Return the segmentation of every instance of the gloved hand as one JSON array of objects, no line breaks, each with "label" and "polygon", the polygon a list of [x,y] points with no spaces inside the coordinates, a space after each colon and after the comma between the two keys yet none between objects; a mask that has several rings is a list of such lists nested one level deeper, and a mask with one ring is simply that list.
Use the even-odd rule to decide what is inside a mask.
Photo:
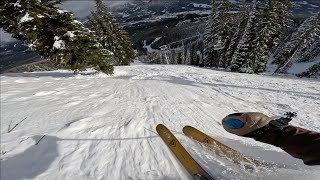
[{"label": "gloved hand", "polygon": [[296,113],[290,112],[288,112],[284,114],[285,116],[278,119],[274,120],[268,116],[262,113],[256,112],[247,112],[245,113],[237,113],[231,114],[227,116],[222,120],[222,124],[225,130],[233,134],[235,134],[241,136],[252,137],[254,138],[255,136],[279,129],[281,129],[286,126],[287,126],[289,121],[291,121],[293,117],[296,117]]}]

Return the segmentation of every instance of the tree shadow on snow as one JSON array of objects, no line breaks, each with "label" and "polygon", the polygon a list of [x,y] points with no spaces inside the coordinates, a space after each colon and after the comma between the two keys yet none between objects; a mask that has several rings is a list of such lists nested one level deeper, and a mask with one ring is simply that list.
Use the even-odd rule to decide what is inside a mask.
[{"label": "tree shadow on snow", "polygon": [[171,76],[162,76],[157,75],[153,76],[149,76],[141,78],[133,79],[133,78],[137,76],[117,76],[113,78],[120,79],[128,80],[130,79],[139,81],[140,80],[148,80],[163,81],[168,82],[173,84],[184,85],[199,87],[196,82],[185,79],[179,77]]},{"label": "tree shadow on snow", "polygon": [[195,82],[181,78],[172,76],[169,80],[165,80],[165,81],[170,83],[182,85],[186,85],[190,86],[199,87]]},{"label": "tree shadow on snow", "polygon": [[[35,72],[17,73],[9,73],[1,74],[1,76],[10,77],[30,77],[34,78],[45,77],[62,78],[66,78],[73,77],[77,76],[77,75],[70,71],[60,72],[62,71],[50,71],[46,72]],[[97,72],[93,71],[91,72],[82,72],[78,74],[84,76],[97,74]]]},{"label": "tree shadow on snow", "polygon": [[[220,83],[222,84],[216,83],[202,83],[188,80],[183,78],[172,76],[170,76],[163,78],[156,76],[152,76],[150,77],[146,77],[142,79],[134,79],[137,80],[153,80],[169,82],[169,83],[181,85],[186,85],[195,87],[199,87],[202,85],[210,86],[215,87],[227,87],[240,89],[257,90],[261,90],[278,93],[289,93],[298,95],[302,97],[311,98],[313,99],[317,97],[313,97],[315,96],[319,96],[320,98],[320,93],[302,92],[286,90],[272,89],[261,87],[250,87],[238,85],[226,84]],[[134,76],[120,76],[118,77],[115,78],[122,79],[130,79]],[[215,80],[219,82],[221,81],[217,80]]]},{"label": "tree shadow on snow", "polygon": [[279,93],[290,93],[301,96],[301,97],[312,98],[312,99],[317,98],[313,96],[317,96],[320,97],[320,93],[302,92],[286,90],[272,89],[261,87],[251,87],[236,85],[229,84],[225,84],[221,83],[222,84],[214,83],[204,83],[196,82],[185,79],[179,77],[169,76],[169,78],[167,79],[157,79],[159,78],[154,79],[151,77],[143,79],[138,79],[141,80],[154,80],[163,81],[175,84],[183,85],[187,85],[196,87],[200,87],[202,85],[210,86],[215,87],[227,87],[239,89],[257,90],[261,90]]},{"label": "tree shadow on snow", "polygon": [[115,76],[111,78],[119,79],[128,80],[134,77],[135,77],[135,75],[132,75],[128,76]]},{"label": "tree shadow on snow", "polygon": [[305,93],[306,92],[301,92],[285,90],[272,89],[260,87],[250,87],[235,85],[225,84],[207,83],[201,83],[201,84],[210,86],[219,87],[227,87],[244,89],[255,90],[263,90],[272,92],[281,93],[291,93],[299,95],[303,97],[310,98],[316,98],[313,96],[309,96],[312,95],[319,96],[320,98],[320,93],[313,93],[309,92]]},{"label": "tree shadow on snow", "polygon": [[[57,142],[59,138],[52,136],[46,136],[44,140],[40,141],[39,145],[33,145],[27,149],[23,152],[12,157],[9,157],[1,161],[1,180],[12,180],[29,179],[33,179],[47,170],[51,164],[55,159],[59,155],[57,146]],[[33,136],[32,138],[37,142],[42,136]]]}]

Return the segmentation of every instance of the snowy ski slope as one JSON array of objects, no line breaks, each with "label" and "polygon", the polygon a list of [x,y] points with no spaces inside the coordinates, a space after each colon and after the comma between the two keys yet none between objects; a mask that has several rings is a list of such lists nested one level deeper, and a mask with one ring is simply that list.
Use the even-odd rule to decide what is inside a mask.
[{"label": "snowy ski slope", "polygon": [[[228,133],[221,126],[221,120],[226,114],[242,111],[259,111],[272,116],[288,111],[294,111],[299,114],[292,124],[320,132],[320,81],[308,79],[287,78],[233,73],[180,65],[134,65],[125,67],[116,67],[114,76],[95,74],[89,71],[83,74],[74,76],[71,72],[65,71],[7,74],[1,75],[1,180],[42,179],[54,180],[59,179],[84,179],[88,180],[139,179],[161,180],[168,179],[192,179],[178,162],[156,133],[155,128],[157,124],[163,123],[173,132],[191,154],[212,176],[222,179],[295,179],[313,180],[320,179],[320,167],[305,166],[302,161],[291,157],[278,148],[257,142],[251,139],[238,137]],[[197,143],[182,134],[182,128],[186,125],[191,125],[201,130],[240,151],[259,160],[272,164],[272,168],[257,168],[250,172],[217,156]],[[12,130],[11,130],[20,120],[24,120]],[[11,133],[8,133],[9,124]]]}]

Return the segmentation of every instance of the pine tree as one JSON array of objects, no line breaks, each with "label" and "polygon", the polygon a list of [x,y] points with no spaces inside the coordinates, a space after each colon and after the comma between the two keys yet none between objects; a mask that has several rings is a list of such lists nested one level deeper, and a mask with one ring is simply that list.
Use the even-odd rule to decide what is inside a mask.
[{"label": "pine tree", "polygon": [[259,13],[256,0],[255,2],[254,0],[252,9],[250,10],[249,17],[246,24],[244,32],[234,54],[232,58],[231,65],[231,70],[234,71],[242,72],[247,73],[254,73],[253,68],[254,64],[254,60],[250,56],[251,51],[254,49],[255,42],[256,44],[255,40],[257,36],[257,29],[259,26]]},{"label": "pine tree", "polygon": [[291,2],[288,0],[268,0],[267,6],[264,13],[263,18],[263,24],[264,26],[261,32],[261,36],[264,36],[267,47],[266,48],[267,52],[271,52],[276,48],[284,34],[285,34],[287,28],[288,28],[291,21],[290,17],[292,16],[291,13]]},{"label": "pine tree", "polygon": [[299,27],[296,32],[293,33],[290,39],[284,46],[282,50],[278,55],[273,63],[275,63],[279,65],[277,70],[273,73],[275,74],[281,72],[282,72],[286,69],[288,65],[292,63],[291,61],[305,49],[307,49],[319,38],[320,34],[320,13],[310,17],[303,22]]},{"label": "pine tree", "polygon": [[234,5],[227,0],[223,0],[221,4],[216,7],[214,3],[216,2],[212,0],[212,12],[209,17],[207,25],[205,36],[205,44],[204,55],[205,53],[204,60],[206,65],[211,67],[215,66],[216,67],[222,67],[226,68],[228,63],[226,60],[226,53],[231,42],[233,37],[233,35],[237,25],[234,21],[234,14],[232,13],[235,7]]},{"label": "pine tree", "polygon": [[310,35],[305,41],[301,49],[300,54],[299,54],[301,58],[299,61],[301,62],[310,60],[318,55],[319,55],[320,43],[320,15],[317,22],[319,24],[317,25],[316,25],[314,29],[311,33]]},{"label": "pine tree", "polygon": [[233,11],[235,10],[235,6],[228,1],[229,0],[224,0],[222,4],[219,9],[220,15],[219,20],[220,18],[220,23],[221,29],[219,33],[218,34],[217,48],[217,54],[215,66],[218,68],[219,67],[227,68],[229,64],[229,63],[226,59],[226,54],[231,43],[233,39],[233,37],[237,28],[237,23],[235,22],[235,18],[236,16]]},{"label": "pine tree", "polygon": [[90,22],[92,26],[92,29],[99,38],[99,41],[105,49],[107,49],[113,53],[116,58],[114,63],[117,65],[129,65],[132,60],[134,56],[134,52],[130,41],[127,33],[123,29],[116,21],[115,19],[109,11],[107,7],[103,4],[101,0],[95,0],[97,9],[96,12],[92,12],[90,17],[88,17]]},{"label": "pine tree", "polygon": [[249,53],[248,58],[244,66],[245,67],[251,70],[248,72],[256,73],[260,73],[265,71],[267,54],[268,54],[268,50],[266,49],[268,36],[264,36],[262,32],[261,31],[263,28],[263,10],[262,6],[263,6],[262,2],[258,1],[256,1],[256,6],[253,13],[255,14],[254,22],[253,26],[251,30],[253,35],[252,36],[253,40],[251,45],[252,49]]},{"label": "pine tree", "polygon": [[204,35],[204,54],[203,61],[201,62],[199,62],[199,66],[205,66],[212,67],[213,65],[213,60],[215,56],[214,45],[216,37],[217,29],[216,30],[215,22],[217,18],[216,12],[217,10],[215,4],[215,0],[212,0],[212,10],[208,18],[208,20],[206,24],[206,27]]},{"label": "pine tree", "polygon": [[260,7],[262,6],[260,1],[257,1],[257,6],[255,10],[256,12],[256,16],[258,16],[258,20],[260,23],[255,24],[256,37],[253,41],[253,48],[251,52],[249,54],[249,61],[253,63],[252,64],[251,68],[254,73],[260,73],[265,71],[267,58],[270,53],[272,48],[274,48],[274,47],[270,45],[271,38],[273,37],[276,32],[274,27],[272,27],[275,21],[275,17],[272,17],[276,14],[270,12],[276,10],[276,7],[274,5],[273,0],[269,0],[267,5],[265,9],[264,10]]},{"label": "pine tree", "polygon": [[298,62],[307,62],[311,60],[316,57],[320,56],[320,38],[316,39],[318,40],[315,40],[313,44],[307,49],[303,52],[301,56],[301,60]]},{"label": "pine tree", "polygon": [[77,21],[71,13],[58,9],[55,5],[60,1],[50,1],[44,0],[40,1],[36,0],[7,0],[0,6],[0,16],[1,26],[6,32],[11,33],[13,37],[25,42],[29,45],[30,49],[36,52],[44,58],[48,58],[52,61],[76,72],[81,71],[89,67],[93,67],[110,75],[114,71],[110,60],[112,57],[110,52],[102,48],[102,46],[98,43],[97,38],[91,31],[85,28],[81,22]]},{"label": "pine tree", "polygon": [[249,18],[248,18],[245,30],[240,42],[232,58],[231,65],[231,70],[236,71],[250,73],[260,73],[265,71],[267,59],[271,54],[278,44],[280,40],[283,36],[285,31],[288,26],[290,14],[289,7],[290,3],[285,0],[281,1],[273,0],[269,0],[265,6],[261,0],[257,0],[253,2],[253,6],[250,12]]},{"label": "pine tree", "polygon": [[232,32],[234,32],[234,33],[231,38],[231,42],[230,42],[228,47],[227,48],[225,56],[225,62],[223,63],[223,67],[226,68],[230,67],[232,60],[232,58],[243,35],[245,28],[246,23],[248,20],[248,11],[244,10],[241,10],[239,14],[238,12],[236,19],[235,17],[235,22],[238,22],[236,26]]}]

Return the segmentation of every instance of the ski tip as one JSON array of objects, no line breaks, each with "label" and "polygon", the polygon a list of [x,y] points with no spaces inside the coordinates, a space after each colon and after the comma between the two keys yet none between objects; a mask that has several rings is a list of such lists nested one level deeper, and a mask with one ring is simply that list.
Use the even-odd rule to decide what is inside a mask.
[{"label": "ski tip", "polygon": [[164,128],[166,128],[165,125],[161,124],[158,124],[156,127],[157,132],[160,132],[158,131]]},{"label": "ski tip", "polygon": [[189,130],[193,128],[192,126],[185,126],[184,125],[183,130],[184,133]]},{"label": "ski tip", "polygon": [[156,127],[156,128],[159,127],[163,127],[165,125],[162,124],[158,124]]}]

